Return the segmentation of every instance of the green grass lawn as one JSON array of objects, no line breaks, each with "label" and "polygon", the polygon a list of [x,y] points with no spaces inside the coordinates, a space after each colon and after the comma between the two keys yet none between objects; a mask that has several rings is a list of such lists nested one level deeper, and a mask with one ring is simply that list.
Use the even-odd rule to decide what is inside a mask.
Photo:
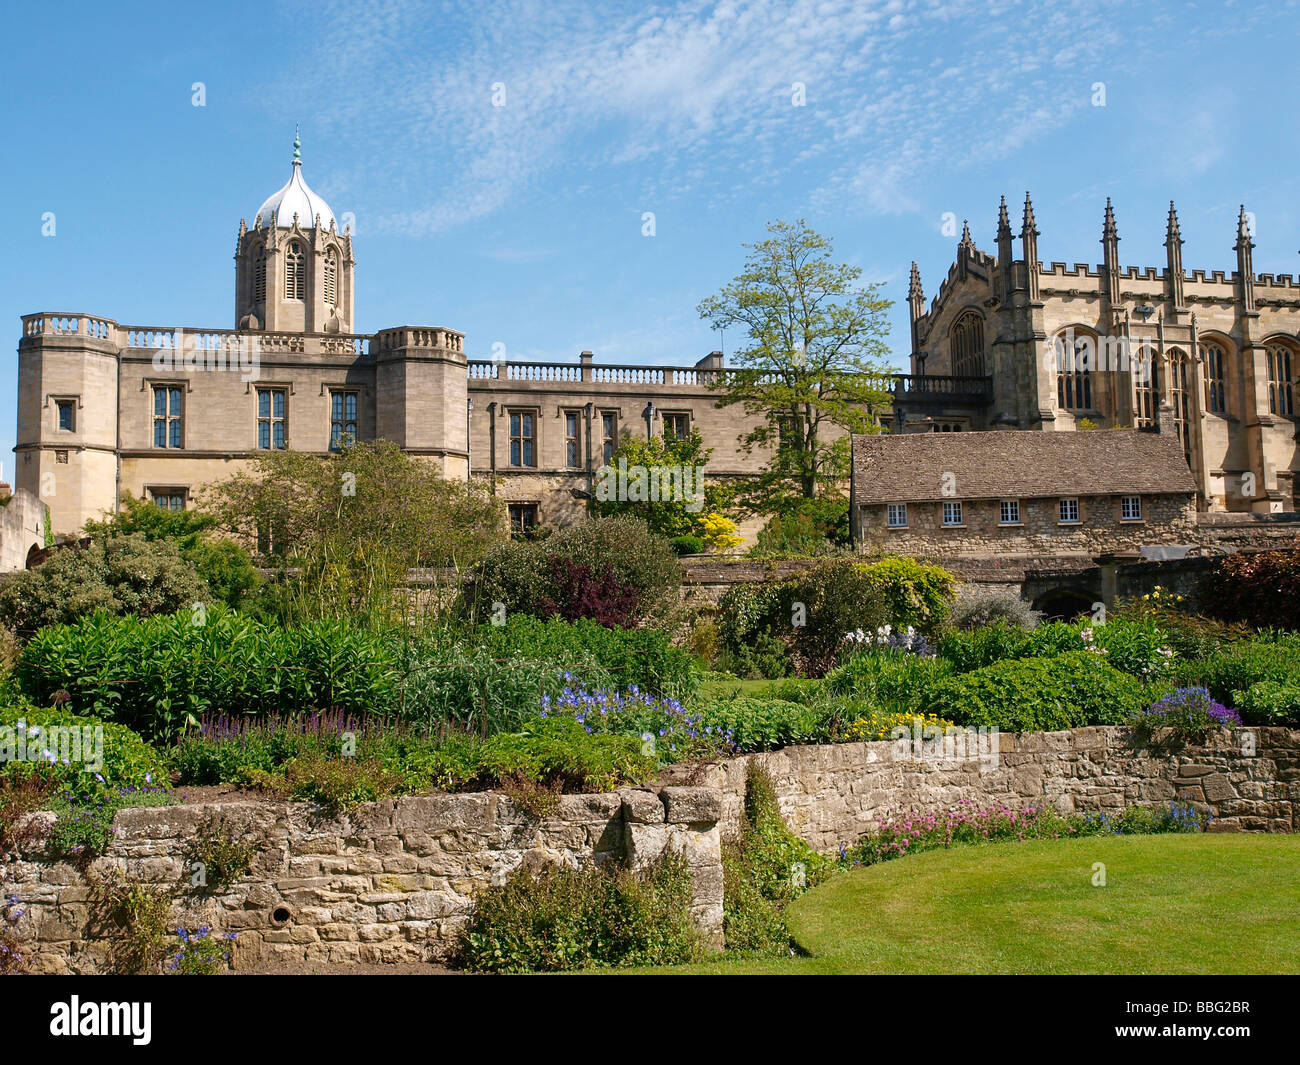
[{"label": "green grass lawn", "polygon": [[[1107,837],[970,846],[919,854],[842,874],[800,898],[789,910],[789,923],[798,943],[810,956],[785,959],[731,959],[656,972],[749,973],[1098,973],[1300,973],[1300,836],[1198,834]],[[1093,865],[1105,864],[1106,886],[1093,886]]]}]

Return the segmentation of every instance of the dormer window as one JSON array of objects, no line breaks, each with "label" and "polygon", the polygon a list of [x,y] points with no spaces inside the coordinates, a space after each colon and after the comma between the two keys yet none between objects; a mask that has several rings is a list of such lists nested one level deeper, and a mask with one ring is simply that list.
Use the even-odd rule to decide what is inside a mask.
[{"label": "dormer window", "polygon": [[303,300],[305,296],[305,265],[302,247],[299,242],[294,241],[289,244],[286,256],[285,291],[285,299],[290,300]]}]

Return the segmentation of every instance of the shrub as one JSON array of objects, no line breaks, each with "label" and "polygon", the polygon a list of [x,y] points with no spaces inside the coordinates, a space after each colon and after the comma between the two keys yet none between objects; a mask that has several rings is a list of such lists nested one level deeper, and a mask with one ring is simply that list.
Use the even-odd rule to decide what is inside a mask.
[{"label": "shrub", "polygon": [[1157,677],[1170,671],[1174,664],[1175,653],[1168,645],[1168,634],[1156,620],[1113,621],[1079,629],[1084,643],[1104,654],[1112,667],[1139,677]]},{"label": "shrub", "polygon": [[950,618],[952,624],[959,630],[974,630],[998,623],[1003,623],[1019,629],[1033,629],[1041,622],[1043,615],[1035,610],[1017,593],[1009,590],[983,585],[962,584],[957,588]]},{"label": "shrub", "polygon": [[[575,720],[536,718],[525,723],[517,733],[503,733],[485,740],[454,732],[439,738],[373,719],[358,722],[337,713],[305,719],[273,719],[261,722],[224,718],[207,719],[179,741],[175,755],[181,785],[227,783],[259,786],[278,793],[340,809],[361,802],[430,789],[461,790],[507,785],[517,788],[528,782],[569,792],[606,790],[645,779],[658,766],[654,757],[643,753],[640,737],[588,732]],[[349,734],[355,739],[355,752],[345,754],[344,741]]]},{"label": "shrub", "polygon": [[46,562],[33,570],[18,572],[0,584],[0,615],[15,629],[28,635],[45,626],[69,624],[93,614],[149,616],[170,613],[210,599],[209,588],[182,557],[175,543],[149,540],[140,533],[93,542],[85,548],[67,548],[53,552]]},{"label": "shrub", "polygon": [[804,675],[821,676],[834,666],[848,633],[858,629],[873,630],[880,628],[888,619],[888,609],[880,586],[863,567],[849,563],[826,563],[780,584],[776,599],[777,617],[786,627],[793,659]]},{"label": "shrub", "polygon": [[937,729],[941,732],[957,727],[955,723],[930,715],[907,713],[893,713],[876,710],[869,710],[846,722],[836,739],[843,742],[868,742],[896,738],[897,730],[901,729],[914,739],[919,733],[924,741],[925,730]]},{"label": "shrub", "polygon": [[702,536],[694,534],[684,534],[672,538],[671,543],[674,550],[678,555],[697,555],[705,552],[705,542]]},{"label": "shrub", "polygon": [[232,946],[237,937],[237,933],[231,932],[221,936],[212,936],[210,926],[205,925],[195,930],[180,927],[176,933],[178,941],[165,960],[164,972],[177,975],[217,975],[229,965]]},{"label": "shrub", "polygon": [[181,879],[200,893],[211,894],[220,893],[237,883],[248,874],[257,851],[256,845],[252,839],[240,835],[214,813],[210,811],[186,845]]},{"label": "shrub", "polygon": [[91,879],[89,906],[92,929],[109,942],[109,962],[113,973],[127,975],[157,973],[167,950],[166,928],[171,910],[172,898],[166,889],[161,886],[125,880],[115,869]]},{"label": "shrub", "polygon": [[316,751],[287,760],[280,772],[248,771],[243,774],[245,782],[291,799],[317,803],[334,813],[354,808],[363,803],[378,801],[403,792],[403,775],[374,757],[353,758],[330,758]]},{"label": "shrub", "polygon": [[849,502],[845,496],[822,496],[814,499],[793,501],[771,516],[757,536],[751,555],[763,557],[815,557],[839,553],[851,543],[848,512]]},{"label": "shrub", "polygon": [[871,651],[852,654],[844,664],[825,676],[826,694],[866,705],[885,714],[911,714],[920,711],[926,700],[926,694],[933,684],[952,672],[950,664],[943,658],[926,658],[894,651]]},{"label": "shrub", "polygon": [[735,584],[721,597],[718,607],[718,632],[721,648],[716,665],[721,669],[743,676],[762,676],[770,679],[787,675],[793,669],[786,642],[774,629],[786,634],[789,628],[789,616],[778,620],[780,585],[774,582],[762,584]]},{"label": "shrub", "polygon": [[[556,615],[572,620],[594,616],[591,611],[600,606],[603,616],[596,618],[611,624],[635,625],[668,619],[679,607],[682,570],[667,540],[652,533],[642,520],[628,516],[591,519],[560,529],[544,541],[503,543],[489,553],[476,568],[461,603],[461,610],[477,620],[491,617],[496,603],[503,604],[507,618],[517,613],[544,618]],[[602,591],[600,597],[589,604],[583,597],[593,581]],[[581,575],[558,587],[554,584],[557,572]]]},{"label": "shrub", "polygon": [[580,869],[549,867],[534,875],[520,865],[501,884],[489,887],[476,898],[474,910],[457,943],[456,963],[475,970],[511,973],[567,971],[601,965],[618,967],[675,964],[692,960],[701,953],[701,945],[691,917],[692,879],[685,858],[669,850],[642,872],[634,872],[610,862],[588,865]]},{"label": "shrub", "polygon": [[948,631],[939,639],[939,654],[951,660],[959,673],[984,668],[997,662],[1020,658],[1053,656],[1085,649],[1105,657],[1113,667],[1137,676],[1151,677],[1166,673],[1173,664],[1174,656],[1164,631],[1156,622],[1148,620],[1112,620],[1103,624],[1052,622],[1027,630],[1004,622],[996,622],[980,629]]},{"label": "shrub", "polygon": [[956,582],[955,576],[938,566],[924,564],[910,558],[884,558],[864,568],[870,583],[884,599],[889,623],[896,628],[914,628],[931,635],[948,616]]},{"label": "shrub", "polygon": [[83,790],[70,790],[60,795],[52,805],[58,817],[48,836],[47,852],[55,860],[66,860],[83,868],[106,852],[115,834],[113,820],[119,810],[131,807],[173,805],[175,798],[163,787],[136,788],[132,787],[107,788],[102,786]]},{"label": "shrub", "polygon": [[900,811],[889,813],[852,848],[841,847],[840,864],[847,866],[870,865],[906,855],[955,845],[1031,839],[1053,839],[1081,836],[1194,832],[1202,830],[1209,819],[1196,813],[1189,804],[1172,803],[1160,808],[1129,807],[1116,817],[1105,814],[1074,814],[1064,817],[1045,806],[1026,806],[1018,809],[999,804],[980,808],[968,800],[960,800],[955,807],[928,812]]},{"label": "shrub", "polygon": [[626,689],[634,686],[655,695],[684,699],[697,691],[702,679],[698,665],[687,650],[674,646],[670,634],[657,628],[613,629],[585,619],[570,624],[555,618],[545,621],[523,615],[509,617],[504,626],[484,625],[476,628],[473,639],[484,644],[496,658],[515,654],[550,665],[555,672],[571,672],[590,688],[604,683]]},{"label": "shrub", "polygon": [[48,765],[22,775],[0,773],[0,863],[4,863],[39,841],[44,835],[48,826],[44,821],[27,817],[32,813],[47,809],[56,784]]},{"label": "shrub", "polygon": [[126,495],[123,500],[123,510],[102,521],[87,521],[86,534],[96,541],[139,533],[150,541],[164,541],[174,543],[182,557],[206,583],[214,597],[232,608],[250,606],[262,579],[247,550],[233,541],[211,535],[217,523],[216,517],[192,509],[172,511],[148,501]]},{"label": "shrub", "polygon": [[642,744],[642,753],[666,763],[706,757],[722,753],[734,753],[734,746],[725,729],[716,724],[706,722],[703,714],[690,712],[675,699],[660,699],[634,689],[626,693],[603,691],[590,692],[566,687],[557,698],[543,697],[540,715],[542,719],[571,722],[582,727],[585,733],[618,735],[638,738]]},{"label": "shrub", "polygon": [[750,761],[747,770],[745,800],[737,836],[724,841],[722,850],[724,877],[724,936],[728,950],[786,954],[790,949],[790,935],[783,916],[787,905],[829,874],[829,862],[791,832],[780,815],[772,780],[757,762]]},{"label": "shrub", "polygon": [[573,719],[551,718],[527,722],[519,733],[501,734],[486,741],[477,752],[477,765],[472,785],[490,787],[522,777],[540,784],[557,785],[562,792],[601,792],[644,780],[658,767],[655,757],[644,749],[640,737],[585,732],[585,727]]},{"label": "shrub", "polygon": [[1169,729],[1173,739],[1179,742],[1200,741],[1211,731],[1217,728],[1239,726],[1242,721],[1238,713],[1215,701],[1205,688],[1196,687],[1178,689],[1166,695],[1152,705],[1133,714],[1130,723],[1139,742],[1149,743],[1157,731]]},{"label": "shrub", "polygon": [[793,745],[816,743],[828,739],[827,708],[772,698],[738,696],[733,698],[708,704],[703,709],[704,726],[728,738],[730,747],[739,752],[767,751]]},{"label": "shrub", "polygon": [[[539,700],[547,694],[558,694],[565,682],[557,663],[528,655],[518,650],[506,651],[504,643],[472,646],[461,644],[442,645],[416,640],[402,648],[398,664],[402,674],[394,715],[416,729],[435,734],[451,729],[487,735],[514,730],[535,715]],[[613,675],[595,664],[594,656],[584,652],[564,657],[564,672],[593,684],[614,686]]]},{"label": "shrub", "polygon": [[1192,678],[1208,689],[1212,696],[1220,702],[1231,701],[1234,691],[1245,691],[1261,681],[1292,682],[1300,673],[1300,635],[1262,636],[1230,645],[1219,653],[1192,666]]},{"label": "shrub", "polygon": [[1252,725],[1268,725],[1293,727],[1300,726],[1300,682],[1287,683],[1267,680],[1254,683],[1247,691],[1235,690],[1232,695],[1232,701],[1245,723]]},{"label": "shrub", "polygon": [[381,713],[392,706],[398,682],[393,639],[342,620],[327,619],[284,629],[218,607],[197,618],[189,612],[149,618],[99,616],[43,630],[28,643],[16,673],[24,692],[37,702],[48,702],[60,688],[71,695],[70,708],[130,727],[146,737],[169,739],[187,724],[212,711],[263,714],[338,707],[348,711]]},{"label": "shrub", "polygon": [[26,912],[15,895],[10,895],[0,905],[0,975],[9,975],[23,972],[26,964],[19,927],[20,923]]},{"label": "shrub", "polygon": [[944,633],[939,640],[938,655],[952,664],[955,672],[963,673],[984,668],[1004,660],[1026,657],[1031,654],[1030,634],[1026,629],[1005,621],[996,621],[986,626],[970,630],[955,630]]},{"label": "shrub", "polygon": [[1076,651],[1049,658],[1030,658],[1006,661],[938,681],[930,688],[925,711],[963,725],[998,727],[1001,731],[1053,731],[1090,725],[1123,723],[1146,700],[1142,682],[1109,666],[1100,656],[1088,651]]},{"label": "shrub", "polygon": [[1243,622],[1257,626],[1293,630],[1300,629],[1300,550],[1292,550],[1234,554],[1223,558],[1203,580],[1197,595],[1210,615],[1226,622]]},{"label": "shrub", "polygon": [[[41,762],[53,786],[74,789],[99,784],[116,787],[141,789],[165,784],[169,781],[163,755],[128,728],[92,717],[72,714],[63,708],[46,709],[20,705],[0,707],[0,778],[28,776]],[[95,765],[94,730],[103,729],[102,764]],[[76,759],[76,738],[81,740],[81,758]],[[68,730],[57,736],[47,730],[54,727]],[[26,752],[26,759],[17,758],[20,746]],[[91,730],[91,744],[86,743],[87,729]],[[11,734],[14,748],[11,752],[7,745]]]}]

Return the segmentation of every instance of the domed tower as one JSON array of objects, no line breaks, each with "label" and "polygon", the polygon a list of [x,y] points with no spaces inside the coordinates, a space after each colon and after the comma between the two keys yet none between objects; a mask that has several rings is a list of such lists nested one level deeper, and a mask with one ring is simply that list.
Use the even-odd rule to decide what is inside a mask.
[{"label": "domed tower", "polygon": [[329,205],[306,185],[301,172],[300,142],[296,131],[290,180],[262,204],[250,229],[241,217],[236,257],[236,327],[242,330],[323,333],[353,331],[353,279],[355,263],[350,230],[340,233]]}]

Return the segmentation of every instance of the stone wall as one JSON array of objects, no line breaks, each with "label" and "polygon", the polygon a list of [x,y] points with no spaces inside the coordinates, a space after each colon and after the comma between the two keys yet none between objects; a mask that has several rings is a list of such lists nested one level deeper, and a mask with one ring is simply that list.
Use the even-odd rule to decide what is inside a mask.
[{"label": "stone wall", "polygon": [[[610,794],[563,796],[553,814],[539,820],[521,811],[508,796],[495,793],[410,797],[362,806],[357,811],[330,817],[308,803],[234,802],[121,811],[114,822],[116,837],[107,855],[90,865],[89,875],[115,868],[136,879],[177,886],[183,876],[187,842],[211,813],[258,846],[258,856],[247,879],[207,901],[186,900],[174,915],[189,927],[209,923],[216,932],[238,931],[232,964],[239,970],[275,962],[380,963],[445,959],[471,908],[474,893],[511,868],[621,859],[640,867],[672,846],[686,854],[695,881],[695,920],[710,943],[721,945],[723,882],[719,841],[739,826],[749,762],[760,763],[773,779],[782,813],[792,829],[821,852],[853,843],[889,810],[948,808],[962,801],[1013,806],[1048,804],[1062,812],[1106,813],[1183,798],[1213,815],[1212,831],[1300,831],[1300,730],[1253,727],[1214,737],[1207,745],[1155,750],[1132,748],[1119,727],[1096,727],[1053,733],[999,735],[995,764],[899,754],[892,741],[800,747],[668,770],[657,789],[626,789]],[[43,972],[98,972],[105,965],[106,947],[87,935],[88,877],[70,865],[42,863],[29,856],[0,867],[0,887],[30,911],[24,934],[35,937],[34,967]]]},{"label": "stone wall", "polygon": [[7,496],[7,501],[0,502],[0,573],[25,570],[29,553],[33,547],[39,549],[44,547],[46,506],[36,496],[23,489],[9,496],[6,486],[0,489],[0,499]]},{"label": "stone wall", "polygon": [[[724,835],[739,826],[748,762],[757,760],[773,779],[782,812],[791,828],[818,850],[827,851],[854,842],[882,815],[893,809],[947,807],[965,799],[978,804],[1049,804],[1062,812],[1097,813],[1185,797],[1213,815],[1212,830],[1300,831],[1300,730],[1273,728],[1244,729],[1213,739],[1207,746],[1158,751],[1129,747],[1122,727],[1095,727],[1055,733],[1002,734],[996,767],[983,772],[978,761],[898,758],[892,741],[797,747],[678,770],[675,779],[722,790],[722,828]],[[1242,753],[1253,742],[1254,754]]]},{"label": "stone wall", "polygon": [[658,792],[628,788],[618,793],[562,796],[555,812],[539,820],[523,811],[505,795],[494,793],[407,797],[366,805],[333,817],[312,804],[270,801],[216,803],[119,811],[114,823],[115,838],[107,854],[83,872],[66,863],[49,864],[26,857],[0,867],[4,895],[15,894],[27,911],[23,935],[34,938],[33,969],[43,972],[97,972],[106,966],[107,946],[88,937],[89,878],[116,869],[134,879],[177,887],[191,875],[185,866],[186,844],[211,814],[240,836],[257,841],[257,856],[248,876],[232,889],[200,901],[182,892],[174,916],[190,929],[208,923],[216,933],[237,932],[232,963],[237,970],[275,962],[381,963],[446,959],[480,889],[513,868],[624,859],[639,867],[672,846],[686,854],[695,882],[694,916],[707,941],[721,946],[722,898],[718,792],[671,786]]}]

